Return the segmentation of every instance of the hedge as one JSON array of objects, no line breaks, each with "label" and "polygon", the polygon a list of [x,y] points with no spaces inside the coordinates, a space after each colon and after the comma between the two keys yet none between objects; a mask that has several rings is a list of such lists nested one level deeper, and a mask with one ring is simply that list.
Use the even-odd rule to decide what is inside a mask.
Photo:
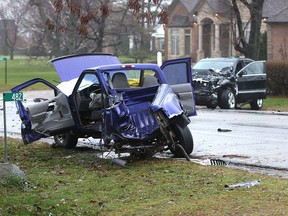
[{"label": "hedge", "polygon": [[275,96],[288,96],[288,62],[285,62],[267,61],[266,65],[267,81],[267,89],[269,94]]}]

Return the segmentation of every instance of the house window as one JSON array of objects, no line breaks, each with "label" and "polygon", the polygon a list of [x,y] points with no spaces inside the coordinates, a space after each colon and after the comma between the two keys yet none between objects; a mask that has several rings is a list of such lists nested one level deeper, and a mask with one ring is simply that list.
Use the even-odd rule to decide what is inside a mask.
[{"label": "house window", "polygon": [[191,42],[190,35],[190,29],[186,29],[185,32],[185,55],[190,55],[191,51],[190,46],[190,40]]},{"label": "house window", "polygon": [[164,50],[165,46],[165,42],[164,38],[159,38],[159,50]]},{"label": "house window", "polygon": [[171,29],[171,55],[179,55],[180,52],[179,47],[179,37],[180,37],[179,33],[179,29]]}]

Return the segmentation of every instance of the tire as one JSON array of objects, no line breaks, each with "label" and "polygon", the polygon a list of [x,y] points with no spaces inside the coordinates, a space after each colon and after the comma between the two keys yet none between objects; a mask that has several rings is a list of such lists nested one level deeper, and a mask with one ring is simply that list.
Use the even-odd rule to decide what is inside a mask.
[{"label": "tire", "polygon": [[263,99],[257,99],[255,100],[251,102],[250,101],[250,106],[252,110],[258,110],[262,109],[263,105]]},{"label": "tire", "polygon": [[54,136],[54,139],[56,146],[60,146],[68,149],[75,148],[78,142],[78,137],[74,135],[70,135],[72,134],[68,132],[69,133],[59,134]]},{"label": "tire", "polygon": [[[192,135],[188,127],[183,128],[176,124],[172,126],[172,128],[174,132],[176,137],[175,136],[174,141],[182,146],[187,154],[189,155],[192,153],[194,145]],[[175,149],[171,146],[169,146],[170,151],[174,154],[175,157],[184,157],[184,155],[182,151],[179,147],[176,146]]]},{"label": "tire", "polygon": [[235,96],[233,92],[229,87],[228,89],[224,89],[221,93],[221,97],[220,106],[222,109],[234,109],[236,106],[236,101]]}]

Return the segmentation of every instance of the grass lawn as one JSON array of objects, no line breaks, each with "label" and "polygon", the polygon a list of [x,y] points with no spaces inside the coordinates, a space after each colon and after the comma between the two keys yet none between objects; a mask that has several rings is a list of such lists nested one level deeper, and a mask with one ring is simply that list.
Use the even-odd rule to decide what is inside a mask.
[{"label": "grass lawn", "polygon": [[[6,91],[10,91],[11,88],[17,85],[34,78],[41,78],[45,79],[54,84],[58,84],[52,80],[60,81],[58,76],[51,63],[48,62],[48,59],[38,59],[18,58],[16,56],[14,60],[7,60],[7,85],[5,82],[5,65],[3,61],[0,62],[0,90],[1,92]],[[34,88],[44,88],[44,84]]]},{"label": "grass lawn", "polygon": [[273,111],[281,112],[282,111],[288,111],[288,98],[286,97],[269,97],[265,100],[264,101],[263,108],[264,110]]},{"label": "grass lawn", "polygon": [[[25,184],[16,178],[0,179],[0,215],[129,215],[268,215],[288,215],[288,190],[288,180],[256,174],[221,166],[203,166],[198,164],[167,159],[155,159],[136,160],[129,159],[128,168],[123,168],[111,164],[111,161],[97,158],[95,150],[79,149],[70,150],[53,148],[48,144],[39,142],[25,147],[19,139],[8,139],[9,149],[8,153],[10,163],[18,165],[27,176],[29,181]],[[233,190],[226,190],[225,185],[233,184],[245,181],[257,180],[261,179],[261,185],[248,188],[237,188]],[[4,152],[1,145],[0,152]],[[2,144],[4,138],[0,138]]]}]

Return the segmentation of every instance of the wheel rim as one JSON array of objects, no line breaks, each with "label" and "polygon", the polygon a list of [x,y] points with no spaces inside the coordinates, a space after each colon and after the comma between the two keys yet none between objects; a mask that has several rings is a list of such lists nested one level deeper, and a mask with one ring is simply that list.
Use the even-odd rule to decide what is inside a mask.
[{"label": "wheel rim", "polygon": [[256,102],[258,107],[261,108],[263,104],[263,100],[261,99],[257,99],[257,101]]},{"label": "wheel rim", "polygon": [[63,144],[65,137],[65,135],[63,134],[59,135],[56,135],[57,138],[60,143]]},{"label": "wheel rim", "polygon": [[229,92],[228,97],[228,102],[229,108],[234,108],[235,106],[235,98],[233,93],[231,92]]}]

